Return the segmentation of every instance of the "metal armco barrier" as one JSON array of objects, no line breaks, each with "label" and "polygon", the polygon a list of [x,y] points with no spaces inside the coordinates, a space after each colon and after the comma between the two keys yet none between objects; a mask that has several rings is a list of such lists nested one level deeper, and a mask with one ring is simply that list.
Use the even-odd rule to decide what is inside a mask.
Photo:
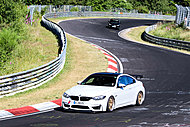
[{"label": "metal armco barrier", "polygon": [[148,14],[134,13],[130,13],[114,12],[91,12],[87,11],[89,12],[63,12],[51,13],[47,13],[46,16],[47,18],[51,18],[66,17],[128,17],[141,18],[154,19],[169,20],[175,20],[175,16],[166,15],[162,15]]},{"label": "metal armco barrier", "polygon": [[[171,20],[175,20],[175,16],[158,15],[150,14],[129,13],[108,12],[92,12],[86,11],[88,12],[65,12],[49,13],[43,16],[42,19],[41,24],[47,29],[51,31],[57,36],[59,45],[59,52],[58,50],[59,55],[56,59],[46,64],[36,68],[22,72],[17,73],[4,76],[0,76],[0,98],[6,96],[14,95],[16,93],[28,90],[34,88],[35,88],[45,83],[53,78],[61,71],[63,67],[65,62],[66,52],[67,43],[65,35],[63,29],[56,24],[46,19],[47,18],[69,17],[79,17],[83,16],[88,17],[126,17],[145,18],[154,19]],[[151,35],[148,34],[147,33],[147,38],[149,37],[150,39]]]},{"label": "metal armco barrier", "polygon": [[22,72],[17,73],[4,76],[0,76],[0,98],[4,96],[6,96],[13,95],[13,94],[37,87],[45,83],[50,80],[54,77],[61,71],[63,67],[65,62],[66,52],[67,43],[64,31],[63,30],[63,29],[56,24],[46,19],[44,15],[41,22],[42,24],[42,25],[54,33],[58,37],[58,41],[60,48],[60,53],[58,57],[52,61],[46,64],[36,68]]},{"label": "metal armco barrier", "polygon": [[114,12],[59,12],[55,13],[48,13],[46,14],[47,18],[51,18],[66,17],[127,17],[142,18],[154,19],[169,20],[175,20],[175,16],[167,15],[162,15],[148,14],[134,13],[130,13]]},{"label": "metal armco barrier", "polygon": [[153,30],[157,27],[157,25],[153,25],[148,27],[147,27],[144,33],[143,34],[144,39],[152,43],[153,43],[166,46],[174,48],[181,49],[185,50],[190,51],[190,42],[183,41],[172,39],[170,39],[159,37],[154,36],[148,33]]}]

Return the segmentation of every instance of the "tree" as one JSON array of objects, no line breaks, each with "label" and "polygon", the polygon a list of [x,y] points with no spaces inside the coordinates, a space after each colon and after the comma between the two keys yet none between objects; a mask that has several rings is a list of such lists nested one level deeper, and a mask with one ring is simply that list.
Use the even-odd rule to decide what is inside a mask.
[{"label": "tree", "polygon": [[92,6],[94,11],[101,11],[110,10],[112,8],[119,8],[132,9],[132,4],[129,3],[124,0],[87,0],[87,4],[88,6]]},{"label": "tree", "polygon": [[124,0],[116,0],[114,1],[113,2],[112,7],[115,8],[119,8],[132,9],[132,4],[128,3]]},{"label": "tree", "polygon": [[87,6],[92,6],[94,12],[95,11],[105,11],[105,8],[107,7],[103,6],[105,7],[101,6],[106,4],[103,4],[107,1],[101,0],[88,0],[87,2]]},{"label": "tree", "polygon": [[185,6],[190,7],[190,0],[173,0],[176,4],[181,5],[185,7]]},{"label": "tree", "polygon": [[18,1],[16,2],[13,1],[15,0],[1,0],[0,3],[0,24],[4,23],[6,24],[10,24],[12,22],[16,22],[16,21],[18,22],[24,18],[26,16],[27,8],[24,4]]},{"label": "tree", "polygon": [[128,0],[128,2],[132,4],[134,9],[139,10],[140,12],[155,11],[166,13],[169,12],[173,12],[174,10],[175,5],[170,3],[172,3],[172,0]]}]

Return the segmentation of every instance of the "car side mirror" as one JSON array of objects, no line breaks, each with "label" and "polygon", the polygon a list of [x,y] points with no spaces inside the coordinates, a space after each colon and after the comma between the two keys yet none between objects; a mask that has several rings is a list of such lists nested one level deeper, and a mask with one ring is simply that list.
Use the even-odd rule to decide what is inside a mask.
[{"label": "car side mirror", "polygon": [[118,87],[122,88],[120,87],[125,87],[127,85],[120,83],[119,82]]},{"label": "car side mirror", "polygon": [[79,86],[82,82],[83,81],[78,81],[77,83]]}]

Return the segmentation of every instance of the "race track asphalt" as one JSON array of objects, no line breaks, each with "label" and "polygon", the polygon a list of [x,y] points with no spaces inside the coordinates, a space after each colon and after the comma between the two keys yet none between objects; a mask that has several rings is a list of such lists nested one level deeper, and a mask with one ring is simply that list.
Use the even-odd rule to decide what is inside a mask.
[{"label": "race track asphalt", "polygon": [[100,113],[94,114],[86,112],[68,112],[60,110],[59,108],[49,112],[8,120],[0,121],[0,126],[5,127],[20,127],[24,126],[31,127],[38,127],[45,126],[51,127],[64,126],[79,127],[77,126],[86,127],[102,127],[106,126],[113,127],[119,126],[136,127],[156,127],[169,126],[173,127],[177,126],[190,127],[190,74],[190,56],[172,51],[143,45],[122,39],[118,36],[118,32],[123,29],[137,26],[154,24],[159,21],[138,19],[121,19],[121,26],[120,30],[106,28],[108,19],[104,18],[105,19],[82,19],[66,21],[60,23],[61,26],[66,32],[85,40],[96,44],[110,51],[120,59],[124,68],[124,73],[144,75],[142,80],[146,89],[146,98],[145,103],[141,106],[129,106],[118,109],[111,113]]}]

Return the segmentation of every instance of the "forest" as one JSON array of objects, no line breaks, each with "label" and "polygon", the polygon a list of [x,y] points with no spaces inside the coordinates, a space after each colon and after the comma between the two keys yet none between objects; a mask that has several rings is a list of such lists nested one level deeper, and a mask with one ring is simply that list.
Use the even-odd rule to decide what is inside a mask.
[{"label": "forest", "polygon": [[141,13],[149,13],[150,11],[154,12],[153,11],[161,12],[164,14],[173,14],[176,10],[175,4],[186,6],[190,6],[190,0],[23,0],[24,3],[28,5],[79,5],[88,6],[92,6],[94,12],[95,11],[106,11],[111,9],[112,8],[124,8],[129,10],[134,9]]}]

